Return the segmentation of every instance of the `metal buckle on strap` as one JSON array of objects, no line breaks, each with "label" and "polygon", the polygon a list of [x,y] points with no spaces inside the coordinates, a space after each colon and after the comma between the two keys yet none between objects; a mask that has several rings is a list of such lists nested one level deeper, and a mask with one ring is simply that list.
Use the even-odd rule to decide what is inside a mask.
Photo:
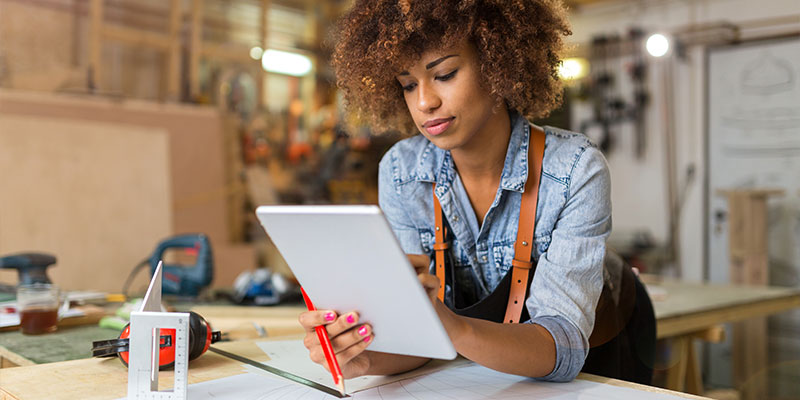
[{"label": "metal buckle on strap", "polygon": [[529,261],[524,261],[514,258],[512,261],[512,266],[514,267],[521,268],[526,270],[530,270],[533,266],[533,263]]}]

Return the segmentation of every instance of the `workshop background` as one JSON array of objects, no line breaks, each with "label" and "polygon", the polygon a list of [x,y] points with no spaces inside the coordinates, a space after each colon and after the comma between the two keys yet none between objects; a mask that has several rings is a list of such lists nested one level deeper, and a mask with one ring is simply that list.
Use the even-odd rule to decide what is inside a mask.
[{"label": "workshop background", "polygon": [[[144,273],[127,277],[163,240],[182,233],[203,233],[213,248],[214,279],[207,291],[230,289],[241,274],[262,269],[292,279],[290,271],[255,219],[255,207],[267,204],[377,204],[377,162],[401,134],[394,132],[376,134],[345,118],[328,59],[331,25],[351,1],[273,0],[0,0],[0,256],[28,250],[54,254],[59,261],[47,273],[62,289],[110,292],[143,291],[150,276]],[[800,287],[800,4],[795,0],[569,0],[572,34],[561,73],[566,83],[564,106],[540,123],[587,133],[600,147],[611,165],[614,230],[609,243],[645,274],[690,281]],[[766,318],[744,341],[737,341],[729,324],[720,343],[697,342],[703,387],[711,397],[738,398],[744,385],[760,382],[759,398],[800,399],[800,313],[795,309]],[[734,363],[736,350],[762,344],[755,372],[743,378]],[[16,285],[17,271],[0,269],[0,283]]]}]

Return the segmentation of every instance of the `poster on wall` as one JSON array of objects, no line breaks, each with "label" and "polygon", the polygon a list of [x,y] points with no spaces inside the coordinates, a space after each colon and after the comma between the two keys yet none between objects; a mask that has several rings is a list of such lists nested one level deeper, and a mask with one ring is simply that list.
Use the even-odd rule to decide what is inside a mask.
[{"label": "poster on wall", "polygon": [[795,37],[716,48],[709,51],[708,64],[708,183],[707,190],[708,230],[708,277],[712,282],[725,283],[730,282],[730,265],[728,243],[728,213],[727,200],[718,190],[745,189],[782,189],[785,194],[771,198],[768,202],[768,236],[770,285],[800,286],[800,38]]}]

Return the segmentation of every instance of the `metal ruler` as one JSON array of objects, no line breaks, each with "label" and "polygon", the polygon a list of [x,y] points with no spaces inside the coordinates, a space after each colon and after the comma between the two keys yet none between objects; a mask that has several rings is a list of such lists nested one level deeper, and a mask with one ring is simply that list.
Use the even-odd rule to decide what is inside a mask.
[{"label": "metal ruler", "polygon": [[347,398],[347,395],[343,395],[337,390],[299,376],[248,358],[213,347],[209,347],[209,351],[213,352],[232,359],[255,367],[279,376],[334,396],[338,398]]}]

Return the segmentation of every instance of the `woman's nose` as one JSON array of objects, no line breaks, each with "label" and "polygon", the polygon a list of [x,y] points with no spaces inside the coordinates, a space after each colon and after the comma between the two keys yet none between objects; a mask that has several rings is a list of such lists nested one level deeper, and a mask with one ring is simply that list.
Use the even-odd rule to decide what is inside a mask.
[{"label": "woman's nose", "polygon": [[417,107],[419,111],[427,113],[436,109],[441,106],[441,99],[436,91],[427,84],[420,83],[418,86],[417,96],[418,94],[417,103]]}]

